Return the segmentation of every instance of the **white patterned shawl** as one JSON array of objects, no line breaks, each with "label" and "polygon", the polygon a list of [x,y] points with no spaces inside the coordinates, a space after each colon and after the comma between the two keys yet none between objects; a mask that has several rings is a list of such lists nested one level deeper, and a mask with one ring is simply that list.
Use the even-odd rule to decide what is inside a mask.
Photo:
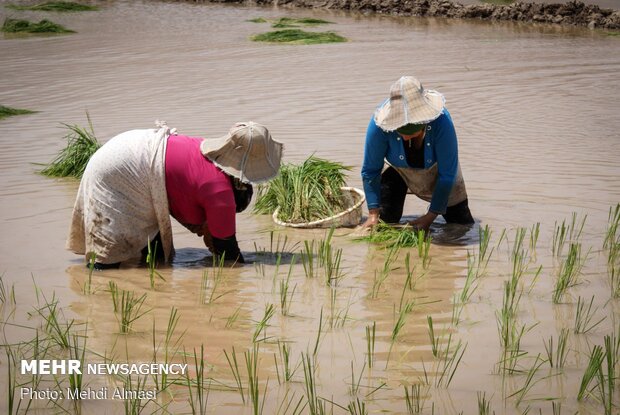
[{"label": "white patterned shawl", "polygon": [[173,250],[172,235],[165,181],[165,155],[167,139],[171,130],[163,123],[158,123],[158,129],[133,130],[115,136],[102,146],[90,159],[81,181],[73,211],[72,221],[66,247],[77,254],[85,254],[89,258],[91,253],[96,254],[96,261],[106,265],[141,256],[141,250],[160,232],[166,261],[169,261]]}]

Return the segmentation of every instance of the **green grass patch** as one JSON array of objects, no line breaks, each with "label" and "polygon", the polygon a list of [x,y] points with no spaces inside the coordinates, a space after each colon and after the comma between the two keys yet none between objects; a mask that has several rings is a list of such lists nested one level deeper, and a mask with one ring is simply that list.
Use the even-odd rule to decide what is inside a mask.
[{"label": "green grass patch", "polygon": [[613,37],[619,37],[620,35],[620,31],[612,31],[610,32],[605,32],[605,35]]},{"label": "green grass patch", "polygon": [[264,214],[271,214],[279,207],[279,219],[285,222],[302,223],[326,218],[342,211],[346,208],[346,201],[340,188],[345,185],[345,172],[351,169],[339,163],[310,156],[301,165],[288,164],[281,167],[278,176],[266,185],[259,186],[257,199],[253,212]]},{"label": "green grass patch", "polygon": [[19,5],[15,4],[9,4],[5,7],[15,10],[26,11],[43,11],[66,12],[93,11],[99,10],[98,6],[86,5],[74,2],[62,1],[51,1],[34,5],[26,6]]},{"label": "green grass patch", "polygon": [[2,31],[8,33],[74,33],[74,31],[67,29],[61,25],[55,23],[45,19],[42,20],[37,23],[26,20],[6,18],[2,27]]},{"label": "green grass patch", "polygon": [[330,24],[333,23],[322,19],[310,18],[296,18],[284,17],[274,20],[268,20],[262,17],[251,19],[247,22],[259,23],[263,23],[272,22],[272,28],[287,28],[303,26],[314,26],[326,24]]},{"label": "green grass patch", "polygon": [[257,18],[255,18],[247,20],[248,22],[257,23],[267,23],[267,20],[265,18],[259,17]]},{"label": "green grass patch", "polygon": [[98,141],[95,135],[90,118],[88,117],[89,127],[85,128],[75,125],[62,124],[68,129],[68,133],[64,137],[67,141],[67,145],[57,156],[53,161],[40,171],[40,174],[51,177],[70,177],[81,178],[88,162],[90,158],[97,150],[101,145]]},{"label": "green grass patch", "polygon": [[285,29],[272,32],[269,32],[253,36],[251,39],[255,41],[275,43],[294,44],[310,44],[331,43],[346,42],[347,39],[333,32],[308,32],[298,29]]},{"label": "green grass patch", "polygon": [[25,109],[18,109],[4,106],[0,105],[0,119],[5,118],[11,116],[27,114],[35,113],[37,111],[33,111]]}]

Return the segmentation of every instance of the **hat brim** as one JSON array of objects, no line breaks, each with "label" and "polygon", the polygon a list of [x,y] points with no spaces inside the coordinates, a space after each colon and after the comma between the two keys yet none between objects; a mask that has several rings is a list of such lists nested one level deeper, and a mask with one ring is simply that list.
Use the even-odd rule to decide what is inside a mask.
[{"label": "hat brim", "polygon": [[[201,153],[212,162],[221,170],[227,174],[240,180],[245,183],[258,184],[268,181],[277,175],[279,170],[280,165],[271,165],[270,158],[266,154],[264,158],[253,161],[251,168],[246,167],[245,171],[241,171],[237,165],[239,158],[233,155],[235,151],[234,145],[230,139],[232,135],[231,132],[221,137],[212,139],[204,139],[200,146]],[[276,153],[275,159],[280,160],[283,148],[283,144],[275,140],[271,139]]]},{"label": "hat brim", "polygon": [[374,118],[376,125],[385,131],[391,132],[407,124],[424,124],[432,121],[436,119],[442,114],[445,103],[445,97],[439,92],[432,90],[424,90],[424,105],[416,108],[404,110],[401,105],[393,106],[391,101],[388,99],[375,111]]}]

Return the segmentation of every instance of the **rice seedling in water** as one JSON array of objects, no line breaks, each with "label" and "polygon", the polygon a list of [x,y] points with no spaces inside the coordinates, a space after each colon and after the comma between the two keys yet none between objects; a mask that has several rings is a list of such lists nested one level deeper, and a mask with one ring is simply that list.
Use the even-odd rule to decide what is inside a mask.
[{"label": "rice seedling in water", "polygon": [[[273,316],[275,312],[275,308],[273,304],[266,304],[264,314],[261,320],[257,324],[253,336],[253,343],[267,340],[266,334],[266,330],[269,325],[269,321]],[[261,339],[258,338],[262,335],[263,335]]]},{"label": "rice seedling in water", "polygon": [[309,32],[298,29],[284,29],[270,32],[252,36],[250,40],[257,41],[275,43],[307,45],[326,43],[333,43],[346,42],[347,39],[333,32]]},{"label": "rice seedling in water", "polygon": [[19,19],[6,18],[2,27],[2,31],[6,33],[75,33],[75,32],[60,25],[45,19],[38,22],[31,22],[27,20]]},{"label": "rice seedling in water", "polygon": [[604,317],[597,321],[593,323],[594,316],[599,307],[592,308],[594,299],[594,295],[593,295],[590,302],[586,305],[585,301],[579,295],[575,318],[574,329],[574,334],[583,334],[587,333],[592,330],[606,319]]},{"label": "rice seedling in water", "polygon": [[314,26],[324,24],[330,24],[331,22],[325,20],[312,18],[300,18],[302,19],[283,17],[274,22],[272,25],[273,28],[279,28],[298,27],[299,25],[308,26]]},{"label": "rice seedling in water", "polygon": [[232,350],[230,356],[224,349],[224,353],[232,373],[233,377],[235,381],[240,395],[243,403],[245,404],[245,396],[242,383],[241,378],[236,352],[233,345]]},{"label": "rice seedling in water", "polygon": [[296,285],[290,290],[290,279],[292,271],[295,261],[295,256],[293,256],[291,262],[288,273],[286,279],[280,280],[280,296],[281,314],[285,316],[290,315],[290,308],[295,291]]},{"label": "rice seedling in water", "polygon": [[336,286],[342,278],[344,276],[340,268],[343,250],[334,248],[331,242],[335,228],[332,227],[329,232],[325,240],[323,240],[319,243],[318,252],[319,265],[324,269],[324,279],[327,286]]},{"label": "rice seedling in water", "polygon": [[[299,363],[292,369],[291,364],[290,356],[291,350],[290,346],[285,342],[278,341],[278,353],[280,364],[278,364],[278,360],[276,355],[274,353],[274,359],[276,367],[276,371],[278,378],[279,385],[285,382],[290,382],[295,374],[301,363]],[[280,374],[280,366],[281,368],[282,374]]]},{"label": "rice seedling in water", "polygon": [[[180,347],[180,343],[185,332],[180,335],[175,343],[172,343],[172,339],[177,327],[180,317],[178,310],[173,306],[171,309],[168,321],[163,343],[164,354],[163,359],[163,364],[168,364],[178,352]],[[169,385],[168,376],[166,373],[162,373],[160,379],[158,374],[153,375],[155,385],[161,390],[165,390]],[[155,335],[155,319],[153,322],[153,334],[152,338],[153,342],[153,359],[154,363],[157,363],[157,351]]]},{"label": "rice seedling in water", "polygon": [[63,349],[67,349],[70,347],[71,333],[71,329],[74,323],[74,320],[70,320],[65,323],[60,323],[59,315],[61,312],[58,308],[58,301],[53,298],[51,302],[44,297],[46,304],[41,308],[36,310],[39,315],[45,320],[45,330],[49,335],[52,341],[57,345]]},{"label": "rice seedling in water", "polygon": [[364,328],[366,333],[365,336],[367,347],[367,353],[366,353],[368,365],[369,368],[372,368],[374,361],[375,342],[376,336],[376,322],[373,321],[372,325],[368,325]]},{"label": "rice seedling in water", "polygon": [[[127,397],[123,401],[125,414],[134,415],[138,415],[142,413],[151,399],[145,399],[138,393],[129,393]],[[134,375],[129,374],[124,380],[122,388],[126,391],[136,391],[145,390],[147,378],[146,376]]]},{"label": "rice seedling in water", "polygon": [[533,364],[528,371],[525,378],[523,386],[511,395],[508,397],[517,397],[516,405],[519,406],[524,399],[526,399],[527,395],[532,389],[535,385],[544,380],[550,377],[549,376],[545,376],[536,380],[534,380],[535,375],[537,374],[541,366],[545,363],[544,359],[540,358],[540,354],[538,354]]},{"label": "rice seedling in water", "polygon": [[388,367],[389,361],[393,347],[401,331],[405,324],[407,315],[413,307],[414,303],[410,301],[405,307],[400,310],[399,314],[392,331],[390,338],[390,346],[388,351],[388,355],[386,361],[386,368]]},{"label": "rice seedling in water", "polygon": [[430,264],[431,258],[429,254],[430,250],[431,242],[431,236],[425,234],[424,230],[417,230],[417,238],[418,242],[417,246],[418,252],[418,256],[422,261],[423,268],[427,269]]},{"label": "rice seedling in water", "polygon": [[530,228],[530,233],[529,231],[530,236],[529,241],[529,248],[531,252],[535,252],[540,232],[540,223],[538,222]]},{"label": "rice seedling in water", "polygon": [[117,313],[120,307],[119,296],[119,291],[118,286],[115,282],[111,281],[109,281],[108,285],[109,287],[108,292],[110,292],[113,305],[113,309],[114,313]]},{"label": "rice seedling in water", "polygon": [[318,396],[316,381],[316,363],[313,356],[302,353],[302,360],[304,375],[305,394],[308,405],[309,413],[312,415],[322,415],[326,414],[325,401]]},{"label": "rice seedling in water", "polygon": [[316,357],[318,351],[321,338],[323,325],[323,308],[321,308],[319,321],[316,340],[315,341],[313,352],[313,356]]},{"label": "rice seedling in water", "polygon": [[18,109],[0,105],[0,119],[11,116],[29,114],[35,113],[37,111],[33,111],[25,109]]},{"label": "rice seedling in water", "polygon": [[157,277],[163,281],[166,279],[156,270],[157,263],[156,262],[156,255],[158,242],[156,240],[153,249],[151,249],[151,243],[150,239],[147,243],[147,251],[146,262],[149,272],[150,285],[151,289],[155,289],[155,277]]},{"label": "rice seedling in water", "polygon": [[366,415],[368,414],[368,410],[364,401],[359,398],[356,398],[356,400],[352,401],[348,404],[347,409],[350,415]]},{"label": "rice seedling in water", "polygon": [[620,232],[618,232],[620,229],[620,202],[614,208],[610,207],[608,217],[608,224],[604,241],[603,246],[604,249],[609,249],[615,244],[620,243]]},{"label": "rice seedling in water", "polygon": [[16,305],[15,291],[15,287],[14,283],[9,291],[5,284],[4,279],[4,273],[0,277],[0,304],[5,305],[3,304],[11,303],[12,305]]},{"label": "rice seedling in water", "polygon": [[90,11],[95,11],[99,9],[99,8],[95,6],[82,4],[74,2],[64,1],[49,1],[38,4],[29,6],[25,6],[14,4],[9,4],[4,7],[6,7],[14,10],[29,11],[44,11],[67,12]]},{"label": "rice seedling in water", "polygon": [[471,297],[478,287],[478,275],[477,271],[475,267],[476,261],[475,256],[468,251],[467,254],[467,273],[464,285],[459,298],[462,303],[467,303]]},{"label": "rice seedling in water", "polygon": [[134,322],[151,310],[141,311],[147,296],[144,294],[138,298],[133,291],[122,290],[119,304],[120,308],[120,313],[119,326],[120,332],[125,334],[130,332]]},{"label": "rice seedling in water", "polygon": [[257,199],[254,208],[254,213],[271,214],[277,209],[279,219],[286,222],[300,223],[323,219],[342,211],[346,208],[346,202],[341,189],[345,184],[345,172],[351,168],[341,164],[311,156],[299,165],[288,164],[281,167],[277,177],[264,186],[259,186]]},{"label": "rice seedling in water", "polygon": [[352,360],[351,363],[351,384],[349,388],[349,393],[351,396],[355,396],[358,394],[361,382],[362,377],[366,366],[365,362],[359,374],[360,375],[356,377],[354,371],[354,364]]},{"label": "rice seedling in water", "polygon": [[544,343],[545,348],[547,355],[547,360],[551,368],[555,367],[560,368],[564,367],[566,360],[568,356],[568,346],[567,348],[569,331],[567,328],[563,328],[560,332],[557,342],[554,348],[554,339],[552,335],[549,340]]},{"label": "rice seedling in water", "polygon": [[[87,336],[87,328],[83,335],[72,334],[71,337],[69,349],[69,359],[80,362],[80,367],[84,367]],[[79,393],[82,389],[83,373],[72,372],[68,374],[70,388],[75,395],[79,396]]]},{"label": "rice seedling in water", "polygon": [[438,377],[436,377],[435,382],[436,387],[448,388],[459,366],[465,352],[467,348],[467,344],[463,345],[460,339],[453,347],[452,338],[452,333],[449,334],[447,343],[444,349],[439,352],[440,360],[438,368]]},{"label": "rice seedling in water", "polygon": [[305,274],[307,278],[313,278],[317,276],[316,271],[315,264],[316,260],[315,245],[315,240],[309,241],[304,241],[304,246],[300,255],[301,255],[302,265],[303,265]]},{"label": "rice seedling in water", "polygon": [[477,391],[478,405],[478,414],[481,415],[491,415],[490,404],[490,400],[487,400],[486,396],[486,392]]},{"label": "rice seedling in water", "polygon": [[244,353],[248,378],[248,398],[252,405],[253,413],[255,415],[262,414],[263,411],[268,383],[268,379],[266,383],[262,400],[260,395],[258,373],[259,347],[257,343],[254,343],[253,348]]},{"label": "rice seedling in water", "polygon": [[405,401],[408,414],[421,414],[424,410],[425,402],[425,398],[423,393],[421,384],[417,383],[412,385],[408,388],[407,386],[403,385],[405,396]]},{"label": "rice seedling in water", "polygon": [[495,248],[491,248],[489,252],[489,245],[492,232],[487,224],[483,227],[479,227],[479,234],[478,257],[478,266],[477,272],[480,276],[484,274],[488,265],[490,259]]},{"label": "rice seedling in water", "polygon": [[456,292],[453,296],[452,303],[451,324],[455,327],[459,325],[460,321],[460,317],[462,313],[464,306],[464,304],[459,301],[459,296]]},{"label": "rice seedling in water", "polygon": [[290,409],[292,415],[301,415],[303,411],[308,404],[304,402],[304,398],[302,395],[297,401],[295,398],[295,391],[289,399],[288,396],[290,391],[287,390],[284,397],[277,410],[276,415],[287,415]]},{"label": "rice seedling in water", "polygon": [[565,260],[560,264],[560,268],[555,283],[553,294],[553,303],[556,304],[560,303],[568,289],[578,284],[577,280],[583,266],[588,255],[582,258],[581,249],[581,244],[577,243],[571,243],[568,254]]},{"label": "rice seedling in water", "polygon": [[[379,291],[381,287],[386,280],[390,274],[392,270],[391,266],[398,256],[398,252],[399,248],[395,246],[391,248],[385,258],[382,270],[375,270],[375,274],[372,288],[368,298],[375,299],[378,297]],[[402,300],[402,294],[401,297]]]},{"label": "rice seedling in water", "polygon": [[70,177],[81,178],[88,162],[90,158],[97,150],[101,145],[95,136],[91,120],[87,113],[89,128],[83,128],[77,125],[62,124],[70,131],[64,137],[67,141],[67,145],[58,155],[53,161],[40,171],[41,174],[51,177]]},{"label": "rice seedling in water", "polygon": [[[605,353],[601,345],[595,345],[591,351],[588,358],[588,365],[582,378],[577,398],[579,401],[591,394],[592,390],[600,384],[602,379],[602,365],[605,358]],[[589,387],[592,382],[597,382],[594,388],[590,389]]]},{"label": "rice seedling in water", "polygon": [[204,415],[207,411],[210,388],[210,382],[206,382],[204,359],[204,345],[201,344],[200,353],[199,355],[195,348],[193,354],[194,367],[196,375],[196,379],[193,383],[189,377],[189,373],[186,374],[186,383],[189,396],[188,400],[193,415],[199,414]]},{"label": "rice seedling in water", "polygon": [[201,283],[201,300],[203,304],[211,304],[226,295],[230,293],[230,291],[226,291],[221,293],[218,292],[218,288],[224,279],[224,274],[223,274],[225,262],[225,257],[221,256],[218,258],[214,256],[213,259],[213,264],[209,272],[208,269],[203,272]]},{"label": "rice seedling in water", "polygon": [[227,318],[225,327],[228,328],[232,328],[235,323],[238,319],[240,314],[241,309],[241,305],[228,317]]},{"label": "rice seedling in water", "polygon": [[428,329],[428,333],[431,344],[431,349],[434,357],[438,358],[439,346],[439,338],[435,336],[432,317],[431,316],[427,316]]}]

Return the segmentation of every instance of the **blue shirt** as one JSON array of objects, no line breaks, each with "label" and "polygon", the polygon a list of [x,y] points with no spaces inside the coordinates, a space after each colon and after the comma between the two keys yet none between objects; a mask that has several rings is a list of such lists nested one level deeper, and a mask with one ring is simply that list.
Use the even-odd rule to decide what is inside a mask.
[{"label": "blue shirt", "polygon": [[[424,168],[428,169],[437,163],[438,175],[430,206],[430,211],[440,214],[445,214],[449,196],[455,182],[458,170],[458,147],[455,129],[449,113],[444,107],[442,114],[436,119],[428,123],[424,139]],[[376,125],[373,114],[367,130],[361,175],[369,209],[379,208],[381,200],[381,174],[385,161],[396,167],[408,167],[403,141],[396,131],[386,132]]]}]

